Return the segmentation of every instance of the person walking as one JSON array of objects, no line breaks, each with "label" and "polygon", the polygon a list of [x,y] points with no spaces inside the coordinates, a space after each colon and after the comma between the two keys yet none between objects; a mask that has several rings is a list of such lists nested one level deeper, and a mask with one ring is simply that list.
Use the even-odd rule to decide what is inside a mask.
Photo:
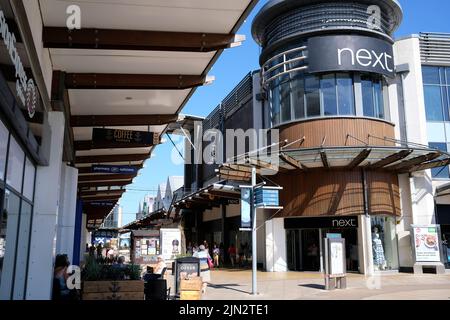
[{"label": "person walking", "polygon": [[217,247],[217,244],[214,244],[213,249],[213,253],[214,267],[219,267],[219,263],[220,251],[219,247]]},{"label": "person walking", "polygon": [[212,259],[211,258],[209,254],[204,245],[200,245],[199,247],[199,251],[195,253],[194,254],[193,256],[200,259],[200,276],[202,277],[203,285],[202,289],[202,293],[205,293],[206,291],[207,284],[211,281],[210,274],[210,269],[208,261],[208,259]]},{"label": "person walking", "polygon": [[229,248],[228,249],[228,254],[229,254],[232,267],[233,268],[234,268],[236,256],[236,246],[235,248],[234,244],[231,244]]}]

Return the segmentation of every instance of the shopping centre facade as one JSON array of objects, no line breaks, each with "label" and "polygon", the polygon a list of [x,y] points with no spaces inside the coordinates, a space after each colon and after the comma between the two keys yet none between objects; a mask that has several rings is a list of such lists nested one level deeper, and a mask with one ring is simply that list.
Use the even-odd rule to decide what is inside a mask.
[{"label": "shopping centre facade", "polygon": [[210,83],[213,79],[208,73],[223,51],[241,44],[246,38],[235,34],[258,1],[201,1],[181,5],[142,1],[131,4],[126,0],[109,3],[86,1],[63,2],[56,0],[41,0],[19,1],[0,0],[0,208],[0,299],[50,299],[52,293],[53,265],[56,254],[67,254],[72,265],[79,265],[84,256],[86,244],[92,242],[89,232],[99,228],[138,173],[167,129],[168,124],[179,121],[179,113],[198,87]]},{"label": "shopping centre facade", "polygon": [[[237,163],[224,156],[216,165],[187,165],[185,186],[192,191],[175,204],[185,212],[186,235],[193,242],[203,241],[223,243],[225,248],[233,244],[243,253],[251,241],[249,232],[240,231],[239,185],[250,183],[252,166],[257,169],[259,180],[283,188],[280,192],[281,211],[258,210],[256,222],[258,229],[258,264],[266,271],[322,271],[322,239],[329,234],[338,234],[346,239],[347,270],[367,274],[404,271],[412,272],[416,264],[414,243],[411,238],[412,225],[431,226],[439,223],[443,240],[448,238],[449,210],[446,189],[449,181],[447,143],[449,104],[448,88],[450,56],[447,46],[450,35],[426,33],[393,40],[393,35],[404,17],[399,2],[391,0],[369,1],[284,1],[269,1],[257,15],[253,23],[253,37],[262,47],[260,58],[261,70],[250,73],[203,122],[203,132],[214,129],[224,135],[227,129],[278,129],[279,141],[275,164],[272,157],[259,157],[250,151]],[[448,266],[447,247],[441,246],[437,270],[442,271],[443,263]],[[382,19],[370,20],[378,11]],[[204,147],[211,149],[209,138]]]}]

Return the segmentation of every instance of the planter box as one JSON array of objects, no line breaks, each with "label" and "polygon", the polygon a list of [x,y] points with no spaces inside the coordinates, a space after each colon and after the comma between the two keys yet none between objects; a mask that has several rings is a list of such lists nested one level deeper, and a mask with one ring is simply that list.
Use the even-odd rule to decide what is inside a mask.
[{"label": "planter box", "polygon": [[144,300],[144,282],[140,280],[122,280],[120,281],[83,281],[82,298],[84,300]]}]

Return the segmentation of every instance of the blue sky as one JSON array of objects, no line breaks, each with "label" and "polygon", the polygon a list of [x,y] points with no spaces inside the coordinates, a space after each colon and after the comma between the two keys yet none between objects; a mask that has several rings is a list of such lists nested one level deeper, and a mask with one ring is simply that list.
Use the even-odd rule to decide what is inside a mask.
[{"label": "blue sky", "polygon": [[[251,23],[255,15],[267,1],[261,0],[237,33],[246,35],[246,40],[242,46],[226,50],[213,67],[209,74],[217,77],[212,85],[198,88],[193,96],[182,111],[182,113],[203,116],[207,116],[248,72],[259,68],[258,60],[260,49],[253,40],[251,34]],[[120,204],[123,208],[123,223],[125,224],[134,220],[139,201],[147,194],[156,194],[156,190],[159,183],[165,183],[169,175],[183,175],[184,169],[182,164],[175,164],[172,159],[179,163],[182,161],[168,139],[164,137],[168,141],[156,147],[152,158],[146,161],[145,168],[140,171],[140,175],[136,177],[133,184],[127,187],[127,191],[121,199]],[[421,32],[445,32],[450,33],[450,22],[447,15],[450,11],[450,0],[400,0],[404,13],[404,18],[402,24],[395,34],[396,38]],[[178,138],[178,143],[182,142]]]}]

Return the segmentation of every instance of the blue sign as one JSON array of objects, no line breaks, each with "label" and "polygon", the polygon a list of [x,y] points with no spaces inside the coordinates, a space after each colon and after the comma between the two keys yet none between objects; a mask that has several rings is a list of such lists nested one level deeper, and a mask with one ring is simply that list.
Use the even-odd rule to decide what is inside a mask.
[{"label": "blue sign", "polygon": [[91,202],[90,205],[93,206],[114,206],[114,203],[112,202],[103,202],[98,201],[94,202]]},{"label": "blue sign", "polygon": [[262,187],[255,189],[255,206],[260,207],[278,207],[279,205],[279,188],[267,187]]},{"label": "blue sign", "polygon": [[339,233],[327,233],[326,236],[326,238],[333,239],[338,239],[342,238],[342,235]]},{"label": "blue sign", "polygon": [[252,227],[252,194],[253,194],[251,185],[248,187],[241,187],[241,228],[244,229],[248,229]]},{"label": "blue sign", "polygon": [[91,169],[93,173],[102,173],[123,174],[136,174],[138,170],[138,167],[134,166],[124,166],[104,165],[92,165]]}]

